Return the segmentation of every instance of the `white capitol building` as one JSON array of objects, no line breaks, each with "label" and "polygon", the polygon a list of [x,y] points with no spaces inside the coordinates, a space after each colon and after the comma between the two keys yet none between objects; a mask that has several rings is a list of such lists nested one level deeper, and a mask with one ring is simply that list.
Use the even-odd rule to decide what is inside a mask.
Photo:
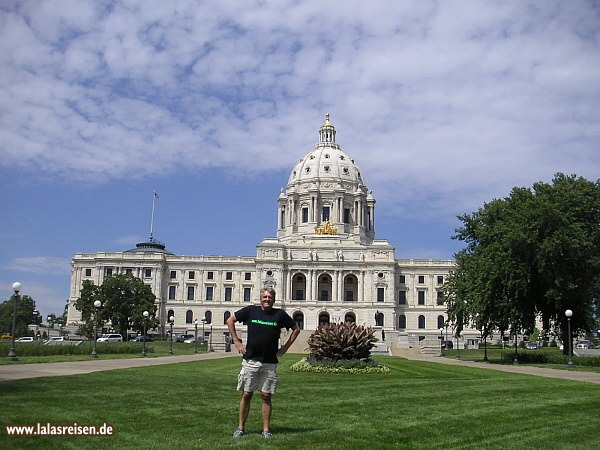
[{"label": "white capitol building", "polygon": [[[205,333],[220,337],[227,331],[226,321],[230,314],[244,306],[258,301],[259,290],[267,285],[277,291],[276,306],[286,310],[307,334],[322,323],[349,320],[381,329],[387,345],[392,348],[406,348],[440,337],[440,327],[451,340],[452,328],[446,329],[446,308],[443,302],[443,283],[455,263],[448,260],[395,259],[395,249],[388,241],[375,238],[376,200],[368,189],[359,166],[336,142],[336,131],[328,116],[319,130],[319,142],[292,169],[287,186],[277,198],[277,236],[266,238],[257,246],[256,257],[200,256],[177,256],[153,239],[124,252],[77,253],[73,258],[67,325],[76,325],[81,315],[74,307],[84,279],[100,285],[108,275],[131,272],[151,287],[156,297],[159,318],[163,327],[169,316],[174,316],[174,331],[194,333],[194,319],[206,319]],[[478,341],[479,331],[465,332],[465,339]]]}]

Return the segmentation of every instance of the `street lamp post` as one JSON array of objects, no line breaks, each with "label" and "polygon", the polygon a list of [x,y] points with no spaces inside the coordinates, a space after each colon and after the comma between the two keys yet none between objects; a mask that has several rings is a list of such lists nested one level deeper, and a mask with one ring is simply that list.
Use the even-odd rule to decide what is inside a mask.
[{"label": "street lamp post", "polygon": [[12,284],[12,288],[14,292],[14,307],[12,328],[12,332],[11,347],[7,356],[5,360],[12,361],[16,361],[18,360],[16,352],[15,343],[16,322],[17,310],[17,303],[19,299],[19,293],[22,286],[20,282],[16,282]]},{"label": "street lamp post", "polygon": [[95,311],[94,330],[93,349],[91,354],[89,355],[93,358],[98,358],[97,351],[96,352],[97,336],[97,329],[98,321],[99,309],[102,305],[101,301],[97,300],[94,303]]},{"label": "street lamp post", "polygon": [[484,361],[488,361],[487,344],[487,328],[484,326],[482,330],[484,343]]},{"label": "street lamp post", "polygon": [[194,320],[195,332],[194,337],[195,335],[194,344],[195,344],[194,353],[197,354],[198,352],[198,341],[197,337],[198,327],[198,320],[196,319]]},{"label": "street lamp post", "polygon": [[213,351],[212,346],[212,323],[210,326],[210,333],[209,340],[208,351],[212,352]]},{"label": "street lamp post", "polygon": [[570,367],[575,367],[575,365],[573,359],[573,342],[571,330],[571,318],[573,314],[572,310],[568,309],[565,312],[565,316],[567,317],[568,331],[568,346],[569,344],[568,353],[568,362],[567,366]]},{"label": "street lamp post", "polygon": [[202,323],[202,342],[205,343],[205,330],[206,318],[203,318],[201,319]]},{"label": "street lamp post", "polygon": [[170,331],[170,344],[169,355],[173,355],[173,332],[174,316],[170,316],[172,317],[169,317]]},{"label": "street lamp post", "polygon": [[440,332],[440,356],[443,356],[443,332],[444,330],[442,326],[439,330]]},{"label": "street lamp post", "polygon": [[143,343],[143,347],[142,356],[145,357],[147,356],[146,347],[146,343],[147,337],[146,339],[147,327],[147,320],[149,316],[149,312],[145,310],[143,313],[144,320],[144,324]]},{"label": "street lamp post", "polygon": [[513,364],[519,364],[518,355],[518,334],[515,328],[515,338],[514,343],[515,353],[513,361]]}]

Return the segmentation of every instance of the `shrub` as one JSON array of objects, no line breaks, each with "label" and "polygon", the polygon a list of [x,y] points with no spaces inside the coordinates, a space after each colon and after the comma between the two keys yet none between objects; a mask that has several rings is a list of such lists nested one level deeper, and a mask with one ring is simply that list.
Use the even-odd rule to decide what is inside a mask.
[{"label": "shrub", "polygon": [[339,360],[335,362],[318,361],[314,360],[311,361],[310,358],[304,358],[291,366],[290,370],[298,372],[329,373],[358,374],[383,373],[389,373],[390,369],[386,366],[379,363],[373,360],[351,360],[347,361],[343,360]]},{"label": "shrub", "polygon": [[[90,354],[93,348],[91,343],[87,342],[79,345],[43,345],[40,343],[34,343],[16,344],[16,351],[18,356],[39,356],[62,355],[79,355]],[[142,344],[132,343],[103,343],[97,345],[96,350],[98,354],[134,354],[141,353],[142,349]],[[8,354],[10,344],[0,343],[0,355],[4,355]],[[151,353],[155,352],[153,346],[147,346],[147,352]]]},{"label": "shrub", "polygon": [[311,335],[308,340],[309,352],[310,357],[315,360],[329,360],[331,361],[361,359],[368,359],[372,348],[377,340],[372,329],[353,323],[344,322],[342,323],[332,323],[318,327]]},{"label": "shrub", "polygon": [[[533,352],[522,352],[518,353],[518,360],[523,363],[542,364],[557,364],[566,365],[568,362],[568,356],[557,352],[544,352],[537,351]],[[573,356],[573,360],[575,364],[581,366],[593,366],[600,367],[600,357],[581,357]],[[514,353],[506,353],[502,352],[502,360],[505,362],[512,362],[514,358]]]}]

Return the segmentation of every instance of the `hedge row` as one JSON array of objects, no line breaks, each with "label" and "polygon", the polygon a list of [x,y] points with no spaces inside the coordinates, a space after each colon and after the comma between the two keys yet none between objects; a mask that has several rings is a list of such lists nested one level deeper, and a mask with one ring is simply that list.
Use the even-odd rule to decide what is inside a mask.
[{"label": "hedge row", "polygon": [[[92,344],[87,341],[79,345],[43,345],[40,343],[30,343],[16,344],[16,352],[18,356],[39,356],[62,355],[76,355],[91,354],[93,349]],[[95,350],[99,354],[136,354],[142,352],[142,343],[98,343]],[[10,343],[0,343],[0,355],[7,355],[10,348]],[[154,353],[154,347],[147,344],[146,351],[150,353]]]},{"label": "hedge row", "polygon": [[389,373],[390,369],[386,366],[379,364],[374,361],[369,364],[360,364],[360,362],[352,361],[347,361],[344,363],[339,362],[333,363],[318,362],[312,363],[308,362],[306,357],[291,366],[290,370],[297,372],[329,373],[348,374],[360,374],[383,373]]},{"label": "hedge row", "polygon": [[[557,352],[542,352],[524,352],[518,353],[518,361],[523,363],[544,364],[561,364],[566,365],[568,362],[568,356],[562,354]],[[583,357],[573,356],[573,360],[575,364],[581,366],[593,366],[600,367],[600,357]],[[502,360],[505,362],[512,362],[514,359],[514,353],[504,352],[502,354]]]}]

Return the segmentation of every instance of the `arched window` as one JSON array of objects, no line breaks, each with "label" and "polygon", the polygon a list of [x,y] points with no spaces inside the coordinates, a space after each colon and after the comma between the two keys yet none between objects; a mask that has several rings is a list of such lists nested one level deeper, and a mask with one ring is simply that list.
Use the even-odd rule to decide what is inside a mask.
[{"label": "arched window", "polygon": [[207,324],[211,324],[212,322],[212,312],[210,311],[206,311],[205,314],[205,321]]},{"label": "arched window", "polygon": [[230,318],[231,314],[229,311],[226,311],[224,314],[224,316],[223,323],[226,324],[228,319]]},{"label": "arched window", "polygon": [[421,329],[425,329],[425,316],[421,315],[418,318],[418,328]]},{"label": "arched window", "polygon": [[401,329],[406,329],[406,316],[402,314],[402,315],[399,316],[398,321],[398,328]]},{"label": "arched window", "polygon": [[302,274],[296,274],[292,280],[292,300],[305,300],[306,298],[305,294],[306,290],[306,277]]},{"label": "arched window", "polygon": [[356,276],[351,274],[344,278],[343,297],[343,301],[358,301],[358,280]]},{"label": "arched window", "polygon": [[171,309],[169,309],[167,314],[167,318],[166,322],[168,323],[171,317],[175,318],[174,311]]},{"label": "arched window", "polygon": [[326,274],[322,274],[318,279],[318,299],[321,301],[332,301],[332,288],[331,277]]},{"label": "arched window", "polygon": [[329,325],[328,324],[330,323],[330,317],[328,313],[324,312],[319,315],[319,326]]},{"label": "arched window", "polygon": [[186,313],[186,324],[191,324],[193,321],[193,312],[190,310],[189,309]]},{"label": "arched window", "polygon": [[437,329],[444,328],[445,324],[445,319],[443,315],[439,315],[437,319]]},{"label": "arched window", "polygon": [[355,323],[356,321],[356,317],[354,313],[353,312],[349,312],[345,314],[345,319],[343,320],[347,323]]},{"label": "arched window", "polygon": [[302,312],[295,312],[293,315],[293,319],[297,324],[301,330],[304,329],[304,316]]}]

